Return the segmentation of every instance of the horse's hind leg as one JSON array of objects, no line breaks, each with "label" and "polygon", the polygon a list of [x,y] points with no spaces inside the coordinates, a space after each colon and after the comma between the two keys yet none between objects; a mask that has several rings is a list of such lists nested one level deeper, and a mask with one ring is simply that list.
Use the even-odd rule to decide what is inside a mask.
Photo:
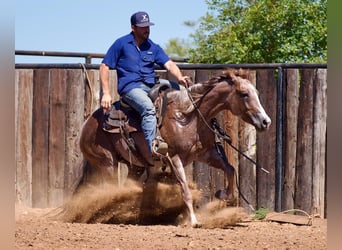
[{"label": "horse's hind leg", "polygon": [[86,178],[85,179],[86,184],[105,184],[103,183],[118,184],[118,162],[114,154],[108,150],[102,147],[95,145],[82,150],[82,152],[84,157],[87,162],[87,165],[85,169]]},{"label": "horse's hind leg", "polygon": [[91,178],[87,182],[103,183],[106,182],[113,183],[117,182],[117,178],[118,160],[114,147],[113,143],[120,139],[121,135],[117,134],[112,134],[104,132],[100,126],[103,120],[103,110],[99,109],[93,113],[93,115],[88,118],[83,127],[81,133],[79,144],[82,153],[85,160],[88,162],[90,171]]}]

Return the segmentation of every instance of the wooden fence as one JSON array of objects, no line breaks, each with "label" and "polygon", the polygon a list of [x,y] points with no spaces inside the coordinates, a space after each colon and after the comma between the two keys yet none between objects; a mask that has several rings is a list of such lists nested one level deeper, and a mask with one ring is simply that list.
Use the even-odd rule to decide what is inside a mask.
[{"label": "wooden fence", "polygon": [[[270,131],[258,134],[254,128],[235,117],[228,111],[220,113],[218,118],[225,131],[232,137],[233,145],[252,158],[269,173],[261,170],[226,144],[225,148],[229,161],[237,169],[240,191],[254,208],[267,208],[273,210],[299,209],[326,217],[326,148],[327,90],[326,69],[312,68],[301,69],[289,68],[282,71],[283,90],[281,94],[281,110],[284,114],[279,120],[279,110],[277,80],[280,72],[275,68],[250,70],[249,77],[259,90],[261,102],[272,120]],[[86,118],[98,107],[101,93],[98,69],[70,68],[20,68],[15,71],[16,125],[16,169],[15,174],[16,202],[31,207],[52,207],[60,205],[69,198],[80,178],[83,168],[82,157],[77,142],[81,126]],[[209,167],[205,164],[196,162],[185,170],[189,179],[193,180],[203,192],[202,203],[214,199],[215,190],[224,187],[225,181],[222,171]],[[221,69],[182,69],[183,73],[192,77],[197,82],[204,81],[221,72]],[[114,97],[119,98],[115,92],[116,75],[113,70],[110,76]],[[158,71],[161,77],[171,79],[165,71]],[[240,206],[248,208],[245,202],[240,199]],[[277,208],[276,203],[280,196],[281,206]],[[279,151],[278,140],[283,142]],[[276,135],[280,127],[281,134]],[[281,166],[277,168],[277,163],[281,162]],[[278,181],[281,188],[277,190]]]}]

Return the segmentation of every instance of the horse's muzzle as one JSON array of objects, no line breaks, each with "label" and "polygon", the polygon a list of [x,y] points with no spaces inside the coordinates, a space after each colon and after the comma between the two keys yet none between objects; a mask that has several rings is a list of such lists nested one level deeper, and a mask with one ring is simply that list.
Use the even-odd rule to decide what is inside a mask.
[{"label": "horse's muzzle", "polygon": [[261,127],[262,125],[263,130],[266,130],[270,127],[271,123],[271,119],[267,116],[266,118],[262,120]]}]

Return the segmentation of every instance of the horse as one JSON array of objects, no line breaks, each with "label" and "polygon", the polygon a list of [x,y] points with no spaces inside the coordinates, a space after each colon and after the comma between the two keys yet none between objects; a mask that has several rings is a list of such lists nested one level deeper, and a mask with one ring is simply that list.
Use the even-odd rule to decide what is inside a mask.
[{"label": "horse", "polygon": [[[182,197],[187,209],[192,227],[197,227],[201,225],[197,219],[194,211],[192,194],[187,182],[184,167],[195,161],[206,163],[210,166],[223,170],[227,178],[228,182],[225,192],[225,198],[234,199],[233,185],[235,172],[234,168],[226,161],[222,157],[215,146],[215,134],[209,124],[211,120],[221,111],[230,110],[232,114],[240,117],[246,122],[253,125],[257,131],[266,131],[272,122],[260,102],[256,88],[247,78],[244,70],[225,69],[221,74],[203,82],[199,82],[186,87],[182,86],[179,89],[165,92],[165,102],[162,123],[159,128],[160,135],[168,145],[168,150],[166,164],[171,168],[174,175],[181,188]],[[148,151],[148,146],[141,131],[132,132],[132,137],[138,150],[134,151],[130,149],[126,139],[119,133],[114,134],[104,131],[102,127],[105,117],[105,111],[100,106],[85,122],[81,131],[80,148],[85,160],[90,164],[92,170],[100,174],[105,181],[109,181],[115,178],[115,170],[120,162],[128,163],[132,177],[140,177],[143,169],[149,168],[154,162]]]}]

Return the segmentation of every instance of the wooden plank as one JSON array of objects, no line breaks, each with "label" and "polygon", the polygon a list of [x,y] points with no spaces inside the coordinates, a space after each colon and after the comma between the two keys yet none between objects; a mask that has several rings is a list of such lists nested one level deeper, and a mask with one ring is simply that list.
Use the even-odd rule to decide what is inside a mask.
[{"label": "wooden plank", "polygon": [[[232,141],[232,145],[233,145],[238,148],[239,138],[238,130],[239,122],[239,118],[231,113],[230,111],[226,110],[222,112],[223,117],[222,126],[222,127],[227,135],[229,135]],[[225,153],[227,157],[229,163],[234,167],[235,171],[235,179],[236,177],[239,181],[239,157],[237,152],[230,146],[226,143],[224,143]],[[234,196],[238,199],[238,192],[236,184],[236,180],[232,185],[235,192]],[[228,181],[226,177],[225,181],[228,185]]]},{"label": "wooden plank", "polygon": [[97,70],[86,70],[85,72],[84,70],[85,78],[85,112],[84,117],[86,118],[91,115],[93,111],[100,107],[101,90],[101,86],[99,76],[99,71]]},{"label": "wooden plank", "polygon": [[48,170],[49,134],[49,106],[50,74],[50,69],[36,69],[33,73],[33,86],[32,129],[32,206],[43,208],[48,206],[48,179],[49,181]]},{"label": "wooden plank", "polygon": [[48,202],[50,207],[56,207],[63,204],[64,180],[65,156],[66,146],[65,148],[66,128],[66,99],[67,95],[66,88],[66,69],[51,69],[50,74],[50,100],[49,141],[49,197]]},{"label": "wooden plank", "polygon": [[89,70],[88,73],[90,81],[89,86],[90,84],[91,90],[91,95],[92,93],[91,100],[91,110],[90,108],[91,113],[100,107],[101,88],[101,86],[99,76],[99,71],[97,70]]},{"label": "wooden plank", "polygon": [[[120,97],[118,93],[117,86],[117,75],[116,70],[110,70],[109,75],[109,85],[111,90],[111,94],[114,102],[120,99]],[[102,93],[102,89],[101,92]],[[100,95],[102,96],[102,94]]]},{"label": "wooden plank", "polygon": [[193,168],[194,184],[195,182],[197,188],[201,193],[201,197],[199,201],[198,200],[198,205],[201,206],[211,201],[210,179],[210,168],[207,164],[200,162],[195,161],[193,164]]},{"label": "wooden plank", "polygon": [[295,205],[296,208],[303,210],[311,214],[312,212],[312,163],[313,134],[313,89],[314,69],[302,69],[301,73],[300,94],[299,98],[298,121],[297,147],[296,166],[296,182]]},{"label": "wooden plank", "polygon": [[324,218],[325,202],[325,180],[326,164],[325,160],[326,150],[326,138],[327,104],[327,69],[317,69],[316,72],[313,85],[314,89],[314,101],[313,108],[314,106],[313,123],[313,180],[313,184],[312,188],[313,196],[312,205],[314,214],[319,214],[321,218]]},{"label": "wooden plank", "polygon": [[30,207],[32,206],[32,185],[31,187],[32,179],[32,113],[33,91],[33,70],[29,69],[15,70],[15,105],[16,131],[15,135],[16,143],[16,169],[15,173],[16,187],[16,201],[19,204]]},{"label": "wooden plank", "polygon": [[66,108],[66,145],[64,185],[64,201],[68,200],[76,189],[82,177],[83,171],[83,159],[82,155],[80,151],[79,142],[79,138],[81,130],[84,120],[83,113],[84,115],[84,98],[85,88],[84,84],[85,80],[82,70],[72,69],[74,70],[67,70],[67,86],[66,101],[67,99]]},{"label": "wooden plank", "polygon": [[276,156],[276,110],[277,106],[276,103],[277,92],[276,81],[273,69],[257,70],[257,80],[256,85],[259,92],[259,98],[266,112],[271,119],[272,123],[268,131],[261,133],[257,133],[257,162],[259,165],[270,172],[266,173],[259,168],[257,168],[257,208],[263,207],[274,211],[275,203],[275,178]]},{"label": "wooden plank", "polygon": [[285,94],[284,109],[284,135],[283,140],[284,144],[284,179],[282,199],[282,210],[286,210],[294,208],[295,180],[296,151],[297,139],[297,128],[298,106],[299,86],[298,69],[288,69],[284,71],[284,76],[285,85],[284,90]]},{"label": "wooden plank", "polygon": [[[256,166],[243,156],[239,154],[239,184],[241,192],[250,204],[255,208],[256,206]],[[238,131],[239,129],[239,149],[245,154],[254,160],[256,160],[256,129],[251,125],[247,123],[240,119],[239,126]],[[255,87],[256,84],[256,72],[251,70],[248,74],[248,78]],[[240,206],[245,208],[249,214],[253,212],[247,203],[240,198]]]},{"label": "wooden plank", "polygon": [[267,221],[271,221],[283,223],[289,223],[297,225],[312,225],[312,220],[309,216],[297,215],[293,214],[277,213],[273,212],[266,215],[266,219]]}]

